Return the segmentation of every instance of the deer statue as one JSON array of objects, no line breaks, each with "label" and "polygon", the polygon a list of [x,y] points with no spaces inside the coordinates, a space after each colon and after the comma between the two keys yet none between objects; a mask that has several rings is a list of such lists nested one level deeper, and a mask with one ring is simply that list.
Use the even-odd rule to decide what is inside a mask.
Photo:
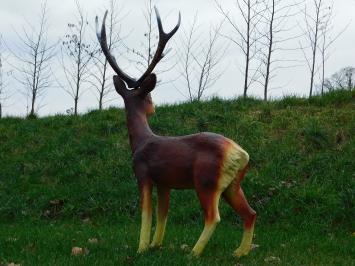
[{"label": "deer statue", "polygon": [[[122,71],[107,46],[105,22],[108,11],[104,15],[101,31],[98,25],[98,17],[96,17],[97,36],[104,54],[116,74],[113,78],[116,91],[122,96],[125,105],[128,131],[133,160],[133,167],[137,180],[140,194],[141,206],[141,226],[138,253],[145,252],[148,248],[161,247],[163,240],[167,219],[170,193],[171,189],[195,189],[204,214],[204,229],[192,251],[192,255],[199,256],[202,252],[220,220],[218,205],[221,196],[242,217],[244,224],[244,232],[240,246],[233,255],[240,257],[248,254],[251,248],[256,213],[249,205],[240,185],[248,168],[249,155],[237,144],[224,136],[212,133],[200,133],[192,135],[177,137],[167,137],[154,134],[148,124],[148,116],[155,112],[150,92],[155,88],[157,80],[156,75],[152,73],[155,67],[164,56],[163,51],[168,41],[176,32],[180,26],[181,18],[180,12],[178,23],[170,33],[164,33],[159,11],[155,8],[159,32],[159,39],[156,52],[147,69],[139,79],[134,79]],[[151,244],[150,239],[152,220],[152,190],[154,185],[157,189],[157,224]]]}]

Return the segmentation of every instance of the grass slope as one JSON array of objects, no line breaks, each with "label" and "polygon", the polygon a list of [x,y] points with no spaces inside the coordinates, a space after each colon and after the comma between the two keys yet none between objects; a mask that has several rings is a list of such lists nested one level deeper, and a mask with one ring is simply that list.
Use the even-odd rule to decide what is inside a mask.
[{"label": "grass slope", "polygon": [[[232,265],[239,263],[246,265],[278,264],[283,265],[354,265],[355,243],[354,230],[355,167],[354,163],[355,109],[354,93],[339,91],[309,100],[291,97],[267,103],[253,99],[221,100],[216,98],[204,103],[190,103],[179,105],[158,107],[157,114],[150,118],[151,128],[159,135],[184,135],[201,131],[210,131],[223,134],[239,143],[251,155],[251,168],[243,184],[244,191],[258,214],[255,242],[259,247],[248,256],[239,261],[231,256],[241,238],[242,226],[239,218],[223,201],[220,206],[222,220],[200,260],[190,260],[186,255],[197,240],[203,226],[202,214],[194,191],[173,191],[164,249],[137,256],[135,252],[137,247],[140,218],[138,193],[132,169],[124,111],[115,109],[100,112],[94,111],[82,116],[57,116],[31,120],[8,118],[0,120],[0,265],[14,262],[23,265],[118,265],[122,264],[147,265]],[[70,256],[72,246],[86,247],[90,252],[84,256]],[[87,243],[88,238],[99,238],[98,244]],[[182,244],[189,246],[186,250],[181,249]]]}]

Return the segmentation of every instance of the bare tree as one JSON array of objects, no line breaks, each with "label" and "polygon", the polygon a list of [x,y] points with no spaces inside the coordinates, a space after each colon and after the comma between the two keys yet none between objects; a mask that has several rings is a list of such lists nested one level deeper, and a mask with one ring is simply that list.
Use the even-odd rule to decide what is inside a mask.
[{"label": "bare tree", "polygon": [[335,40],[328,40],[328,34],[329,32],[332,28],[332,21],[333,5],[334,3],[332,1],[332,5],[330,8],[329,13],[328,13],[323,26],[321,29],[321,33],[322,37],[321,38],[321,42],[318,48],[320,49],[321,55],[322,64],[321,79],[321,95],[325,94],[324,93],[325,75],[325,64],[329,56],[327,55],[327,51],[329,47],[334,41]]},{"label": "bare tree", "polygon": [[0,35],[0,118],[2,118],[2,109],[4,98],[3,94],[4,96],[6,85],[4,83],[4,76],[3,63],[2,46],[2,39]]},{"label": "bare tree", "polygon": [[295,7],[299,5],[299,3],[282,0],[264,0],[266,9],[263,14],[263,18],[261,21],[265,27],[263,30],[264,34],[259,34],[265,36],[259,41],[264,49],[261,49],[259,54],[261,59],[262,65],[260,72],[263,79],[261,83],[264,89],[264,100],[268,100],[268,94],[270,83],[274,76],[273,72],[280,68],[286,66],[281,66],[280,63],[288,63],[297,61],[298,60],[286,59],[288,60],[277,59],[273,58],[276,52],[294,50],[294,48],[285,48],[286,43],[295,39],[299,38],[299,35],[294,36],[294,32],[292,32],[293,36],[291,36],[291,31],[295,27],[289,24],[289,20],[297,14]]},{"label": "bare tree", "polygon": [[[91,70],[93,81],[91,82],[96,91],[98,101],[99,109],[102,109],[108,95],[112,92],[113,86],[112,87],[111,77],[110,73],[111,69],[109,66],[107,58],[103,54],[101,49],[100,52],[94,54],[94,58],[93,62],[95,67],[93,72]],[[118,8],[118,0],[110,0],[109,8],[108,29],[108,44],[109,52],[116,48],[121,41],[120,30],[120,24],[123,17],[121,12],[122,10]]]},{"label": "bare tree", "polygon": [[[308,67],[310,71],[310,83],[309,96],[310,98],[313,94],[315,76],[318,71],[317,67],[316,69],[317,54],[322,37],[322,29],[327,20],[329,16],[329,6],[326,0],[312,0],[311,9],[309,9],[309,5],[306,4],[302,11],[304,15],[305,27],[303,31],[309,46],[304,47],[301,43],[301,48],[304,54]],[[306,49],[309,48],[312,56],[307,56]]]},{"label": "bare tree", "polygon": [[211,87],[221,76],[223,71],[218,68],[224,56],[227,46],[220,42],[220,33],[223,23],[223,21],[217,25],[210,27],[208,37],[203,36],[197,24],[198,17],[196,13],[193,22],[188,30],[184,30],[184,34],[181,41],[181,47],[179,57],[181,71],[181,75],[183,78],[188,90],[188,97],[190,101],[200,101],[207,89]]},{"label": "bare tree", "polygon": [[19,39],[21,44],[19,47],[15,47],[16,51],[10,50],[17,62],[12,64],[12,66],[18,73],[15,77],[16,80],[24,86],[24,94],[29,102],[28,101],[27,112],[29,108],[30,110],[28,114],[31,117],[35,116],[36,112],[40,107],[39,100],[43,97],[46,90],[53,82],[51,66],[51,62],[55,54],[55,50],[57,43],[50,43],[48,36],[47,2],[43,2],[40,13],[38,17],[39,19],[38,28],[32,25],[27,20],[28,28],[23,28],[22,34],[16,33]]},{"label": "bare tree", "polygon": [[344,27],[343,29],[336,33],[334,31],[334,1],[331,1],[328,9],[325,10],[328,12],[325,12],[324,17],[321,28],[320,27],[321,36],[318,48],[321,54],[321,93],[323,96],[325,85],[325,79],[326,63],[330,56],[331,55],[329,50],[334,43],[342,34],[347,28],[349,24]]},{"label": "bare tree", "polygon": [[11,72],[6,73],[4,66],[5,59],[4,52],[3,44],[2,40],[2,36],[0,34],[0,118],[4,117],[3,116],[3,110],[5,101],[9,98],[9,94],[7,90],[8,86],[8,82],[6,78],[9,74]]},{"label": "bare tree", "polygon": [[345,69],[344,67],[345,75],[346,79],[347,87],[351,92],[352,88],[353,90],[355,86],[354,78],[355,80],[355,68],[353,67],[346,67]]},{"label": "bare tree", "polygon": [[[243,72],[244,76],[244,89],[243,96],[247,98],[247,93],[250,85],[258,79],[258,71],[260,66],[258,66],[254,69],[251,67],[253,59],[255,59],[258,52],[257,41],[259,36],[257,26],[263,16],[261,16],[265,9],[262,5],[262,1],[258,0],[236,0],[236,9],[239,14],[237,15],[228,11],[216,0],[215,0],[218,10],[222,14],[232,27],[233,31],[232,35],[223,35],[239,48],[244,56],[245,67]],[[233,17],[240,17],[241,14],[242,22],[237,22]]]},{"label": "bare tree", "polygon": [[62,43],[61,52],[61,63],[66,81],[66,85],[60,84],[60,85],[72,98],[74,101],[74,115],[77,115],[78,111],[78,102],[85,90],[83,87],[86,84],[90,84],[91,73],[89,69],[89,64],[97,51],[96,47],[89,43],[87,35],[88,33],[88,26],[89,24],[83,9],[80,5],[78,1],[76,1],[77,15],[75,23],[68,23],[68,31]]},{"label": "bare tree", "polygon": [[345,67],[340,70],[332,75],[330,78],[325,78],[324,83],[320,85],[321,87],[330,91],[338,89],[342,89],[344,90],[346,89],[351,90],[355,88],[355,68],[353,67]]}]

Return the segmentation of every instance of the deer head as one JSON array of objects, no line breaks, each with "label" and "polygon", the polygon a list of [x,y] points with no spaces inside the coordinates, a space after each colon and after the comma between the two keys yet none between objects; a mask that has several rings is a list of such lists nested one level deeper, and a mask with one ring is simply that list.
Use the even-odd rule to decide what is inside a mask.
[{"label": "deer head", "polygon": [[126,108],[135,108],[135,109],[143,112],[148,115],[154,112],[154,106],[151,99],[150,92],[156,87],[156,75],[152,73],[155,67],[160,61],[164,57],[164,53],[163,53],[167,43],[179,28],[181,21],[181,14],[179,13],[178,23],[171,32],[165,33],[163,29],[160,15],[157,8],[154,6],[156,15],[159,32],[159,40],[155,54],[147,69],[140,78],[134,79],[120,69],[115,58],[111,53],[107,45],[106,30],[105,23],[108,12],[107,10],[105,13],[101,29],[99,29],[98,21],[98,17],[96,17],[96,26],[97,36],[103,52],[112,68],[117,74],[114,78],[114,85],[117,93],[121,95],[125,102]]}]

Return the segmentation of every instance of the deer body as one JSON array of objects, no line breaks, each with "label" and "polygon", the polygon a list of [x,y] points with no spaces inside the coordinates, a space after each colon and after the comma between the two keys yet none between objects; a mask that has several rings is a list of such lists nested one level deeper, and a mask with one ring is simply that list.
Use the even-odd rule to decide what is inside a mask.
[{"label": "deer body", "polygon": [[[109,62],[118,75],[113,77],[116,90],[124,99],[127,118],[127,123],[133,158],[134,171],[137,178],[140,194],[142,213],[142,220],[138,253],[142,252],[151,247],[161,246],[163,240],[166,224],[169,205],[170,189],[194,189],[203,209],[205,223],[203,231],[191,253],[196,256],[201,254],[220,219],[218,206],[221,195],[226,201],[242,218],[244,222],[244,233],[240,247],[235,251],[235,255],[239,257],[249,254],[252,241],[256,213],[249,205],[240,186],[248,167],[249,154],[233,141],[221,135],[208,132],[179,137],[165,137],[155,135],[150,128],[148,122],[148,116],[154,113],[154,106],[151,99],[150,92],[156,87],[156,75],[151,73],[155,65],[160,61],[166,43],[178,29],[180,22],[180,15],[178,24],[170,34],[163,33],[159,14],[156,9],[159,31],[159,42],[157,51],[146,73],[136,81],[121,71],[107,47],[104,21],[101,31],[98,35],[101,46]],[[151,244],[150,237],[152,222],[152,191],[154,185],[157,189],[158,202],[157,207],[157,225]],[[133,89],[127,89],[127,85]]]},{"label": "deer body", "polygon": [[[134,165],[143,165],[147,168],[148,174],[154,183],[173,189],[192,189],[200,186],[217,188],[220,184],[217,184],[219,180],[214,177],[210,179],[206,178],[206,174],[200,173],[200,165],[205,165],[204,170],[215,176],[221,177],[223,166],[229,163],[236,163],[235,168],[237,169],[245,167],[248,161],[248,154],[232,141],[220,135],[209,133],[201,133],[183,137],[162,137],[153,135],[144,141],[140,147],[133,152],[133,157]],[[231,183],[229,179],[221,183]],[[232,157],[236,160],[227,160]],[[225,184],[220,186],[225,189]]]}]

